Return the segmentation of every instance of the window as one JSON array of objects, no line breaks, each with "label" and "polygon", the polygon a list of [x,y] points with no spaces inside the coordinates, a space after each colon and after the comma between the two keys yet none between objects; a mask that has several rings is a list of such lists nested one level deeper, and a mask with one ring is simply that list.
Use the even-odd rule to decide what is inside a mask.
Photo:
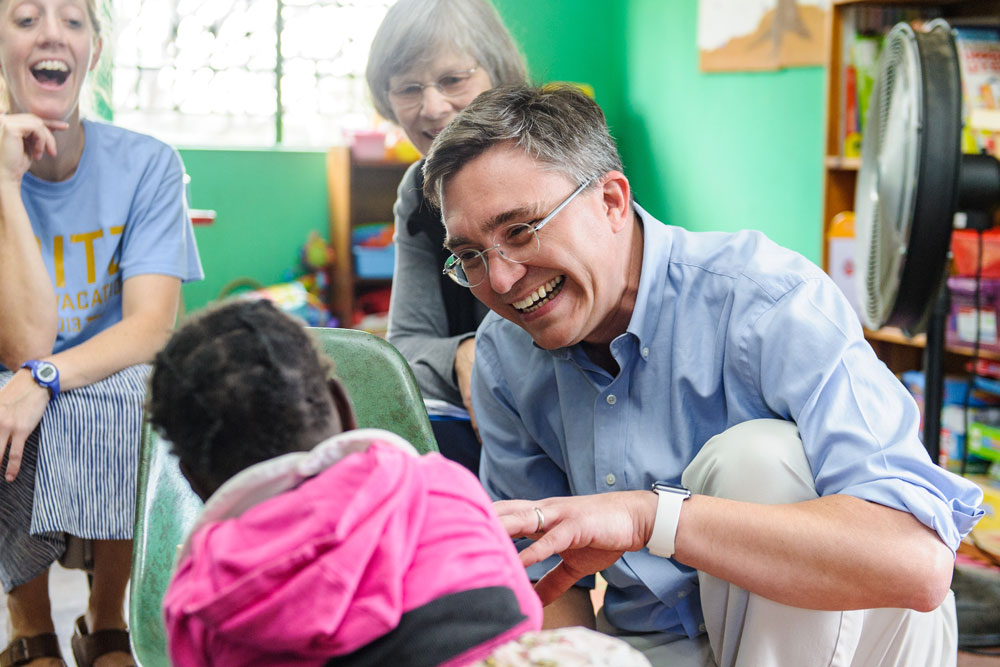
[{"label": "window", "polygon": [[370,127],[373,112],[363,75],[370,43],[392,0],[115,0],[116,8],[111,97],[115,123],[182,145],[323,147],[343,142],[343,130]]}]

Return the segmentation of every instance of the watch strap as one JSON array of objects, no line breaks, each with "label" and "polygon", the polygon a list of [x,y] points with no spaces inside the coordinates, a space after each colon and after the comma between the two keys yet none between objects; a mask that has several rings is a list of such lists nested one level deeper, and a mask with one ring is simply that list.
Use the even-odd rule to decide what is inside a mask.
[{"label": "watch strap", "polygon": [[681,493],[656,491],[658,498],[657,508],[652,532],[646,546],[651,554],[665,558],[671,558],[674,552],[675,540],[682,504],[689,496]]},{"label": "watch strap", "polygon": [[[27,369],[31,372],[32,378],[38,385],[49,390],[52,399],[56,398],[60,391],[60,379],[58,369],[52,362],[31,359],[24,362],[20,367]],[[54,377],[49,381],[44,380],[40,377],[38,368],[43,365],[50,366],[54,371]]]}]

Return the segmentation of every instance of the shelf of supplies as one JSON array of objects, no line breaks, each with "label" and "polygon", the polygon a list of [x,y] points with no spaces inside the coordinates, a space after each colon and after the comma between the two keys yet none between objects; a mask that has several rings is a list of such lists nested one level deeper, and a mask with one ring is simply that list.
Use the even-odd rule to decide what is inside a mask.
[{"label": "shelf of supplies", "polygon": [[[356,159],[347,146],[336,146],[328,150],[326,164],[330,222],[330,237],[335,253],[335,260],[331,274],[330,310],[346,327],[354,324],[356,299],[361,291],[391,286],[391,278],[370,278],[358,274],[355,254],[353,233],[356,227],[370,223],[393,224],[393,208],[399,183],[410,164],[401,161]],[[384,275],[380,273],[369,272],[373,275]]]},{"label": "shelf of supplies", "polygon": [[874,340],[922,348],[926,346],[926,337],[922,334],[912,337],[907,337],[899,328],[891,327],[884,327],[878,330],[870,330],[866,328],[863,333],[868,340]]},{"label": "shelf of supplies", "polygon": [[857,158],[829,155],[825,157],[825,166],[829,169],[847,171],[859,171],[861,164],[861,158]]},{"label": "shelf of supplies", "polygon": [[[865,329],[864,334],[869,341],[877,341],[919,348],[926,348],[926,336],[922,334],[912,337],[907,337],[900,329],[892,327],[885,327],[876,331]],[[964,346],[948,345],[945,351],[954,354],[971,357],[975,354],[972,346]],[[1000,353],[991,350],[979,349],[979,358],[1000,361]]]}]

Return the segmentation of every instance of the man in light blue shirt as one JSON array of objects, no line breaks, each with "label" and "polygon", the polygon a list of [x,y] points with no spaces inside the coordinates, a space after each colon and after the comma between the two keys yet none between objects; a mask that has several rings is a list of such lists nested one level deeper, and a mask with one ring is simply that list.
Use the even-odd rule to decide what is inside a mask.
[{"label": "man in light blue shirt", "polygon": [[918,440],[918,407],[865,341],[857,316],[832,281],[809,261],[755,233],[694,233],[661,224],[635,204],[616,149],[597,105],[572,88],[501,88],[482,94],[437,138],[425,165],[425,195],[441,205],[451,257],[444,269],[493,310],[479,327],[472,395],[483,442],[481,476],[512,536],[538,538],[520,545],[551,622],[594,623],[588,596],[572,584],[599,570],[609,583],[598,625],[632,640],[657,664],[829,664],[835,655],[874,665],[877,655],[901,665],[913,654],[921,665],[955,661],[954,606],[948,590],[956,546],[982,514],[979,488],[933,464]]}]

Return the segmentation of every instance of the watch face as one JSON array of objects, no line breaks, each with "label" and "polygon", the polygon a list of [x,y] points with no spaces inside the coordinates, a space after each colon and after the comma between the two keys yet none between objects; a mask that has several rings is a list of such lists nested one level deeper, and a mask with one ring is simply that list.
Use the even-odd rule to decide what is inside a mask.
[{"label": "watch face", "polygon": [[680,495],[690,495],[689,489],[680,484],[663,481],[655,481],[652,486],[652,490],[657,492],[661,491],[679,494]]},{"label": "watch face", "polygon": [[49,383],[55,380],[58,376],[58,372],[56,368],[53,364],[46,362],[42,362],[37,365],[35,372],[36,377],[42,382]]}]

